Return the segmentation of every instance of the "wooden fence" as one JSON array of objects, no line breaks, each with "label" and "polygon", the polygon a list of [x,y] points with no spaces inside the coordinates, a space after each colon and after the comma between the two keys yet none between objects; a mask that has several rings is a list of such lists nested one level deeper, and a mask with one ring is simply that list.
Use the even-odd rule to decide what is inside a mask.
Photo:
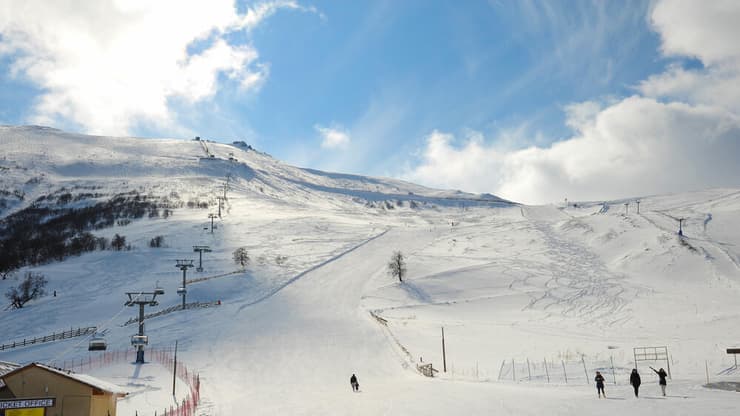
[{"label": "wooden fence", "polygon": [[98,327],[92,326],[90,327],[80,327],[76,329],[73,328],[67,331],[55,332],[49,335],[28,339],[24,339],[21,341],[15,341],[0,345],[0,351],[32,345],[57,341],[76,337],[85,336],[95,333]]}]

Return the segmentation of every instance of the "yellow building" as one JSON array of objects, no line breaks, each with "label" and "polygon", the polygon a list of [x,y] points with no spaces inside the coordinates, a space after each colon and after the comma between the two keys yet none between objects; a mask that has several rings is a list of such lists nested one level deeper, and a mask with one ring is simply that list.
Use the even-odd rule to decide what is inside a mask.
[{"label": "yellow building", "polygon": [[119,386],[100,380],[88,375],[73,373],[36,363],[32,363],[15,369],[5,374],[0,375],[0,379],[4,385],[0,390],[0,399],[27,399],[54,398],[53,405],[45,408],[45,412],[39,408],[33,413],[27,410],[5,410],[5,415],[0,409],[0,416],[116,416],[116,409],[117,399],[127,394]]}]

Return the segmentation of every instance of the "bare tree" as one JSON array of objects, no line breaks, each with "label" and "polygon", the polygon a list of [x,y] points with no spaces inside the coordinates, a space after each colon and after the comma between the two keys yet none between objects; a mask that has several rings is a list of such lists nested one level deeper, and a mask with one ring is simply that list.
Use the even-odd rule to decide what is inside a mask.
[{"label": "bare tree", "polygon": [[388,273],[394,277],[398,277],[399,281],[403,283],[403,277],[405,277],[407,272],[406,266],[405,259],[403,255],[400,251],[395,251],[392,256],[388,264]]},{"label": "bare tree", "polygon": [[241,265],[242,269],[246,267],[250,260],[247,249],[244,247],[238,247],[233,253],[233,258],[236,264]]},{"label": "bare tree", "polygon": [[21,308],[30,300],[43,296],[46,293],[44,289],[48,281],[44,275],[39,273],[27,272],[22,282],[16,287],[11,287],[6,293],[6,297],[11,301],[13,308]]}]

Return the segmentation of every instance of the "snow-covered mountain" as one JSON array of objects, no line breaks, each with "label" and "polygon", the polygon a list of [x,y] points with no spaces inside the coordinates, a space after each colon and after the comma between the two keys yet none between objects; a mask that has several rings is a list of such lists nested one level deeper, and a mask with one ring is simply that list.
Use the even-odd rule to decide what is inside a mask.
[{"label": "snow-covered mountain", "polygon": [[[740,189],[723,189],[639,198],[619,201],[579,202],[566,206],[524,206],[487,195],[435,190],[397,180],[328,173],[293,167],[243,145],[191,140],[118,138],[77,135],[39,127],[0,127],[0,233],[4,250],[26,259],[0,287],[4,294],[29,270],[47,276],[49,294],[19,309],[0,309],[0,344],[75,327],[95,326],[105,330],[110,350],[128,349],[136,326],[126,324],[136,311],[124,305],[127,292],[165,288],[152,312],[177,308],[182,275],[175,261],[198,258],[192,246],[208,245],[212,251],[203,254],[203,271],[189,270],[187,300],[214,306],[175,311],[146,319],[151,348],[169,348],[178,340],[180,358],[201,375],[203,400],[199,415],[278,414],[594,414],[734,414],[740,403],[737,393],[701,388],[709,375],[710,381],[733,382],[740,376],[725,348],[740,344],[736,326],[740,316]],[[132,394],[119,402],[119,414],[151,414],[172,404],[171,379],[157,364],[118,363],[90,370],[94,375],[124,387]],[[0,361],[65,363],[96,356],[87,350],[87,337],[0,351]],[[668,348],[669,361],[637,362],[645,383],[643,396],[659,400],[635,400],[626,381],[635,359],[634,347]],[[646,365],[670,367],[672,374],[667,401],[657,394],[656,379]],[[405,255],[408,272],[402,283],[387,273],[387,262],[397,249]],[[609,401],[598,402],[591,383],[596,369],[607,375]],[[93,242],[124,235],[130,250],[111,250],[109,244],[85,246],[87,232]],[[246,270],[235,264],[232,252],[245,247],[251,259]],[[432,379],[420,375],[415,366],[429,362],[440,372]],[[352,372],[358,375],[362,393],[352,394],[348,381]],[[440,335],[444,326],[447,372],[443,371]],[[36,252],[44,239],[54,242],[45,257]],[[179,387],[174,401],[187,393]],[[161,247],[149,246],[159,236]],[[680,218],[683,236],[676,235]]]},{"label": "snow-covered mountain", "polygon": [[[92,136],[66,133],[55,129],[35,126],[14,127],[0,126],[1,165],[3,170],[2,187],[12,193],[25,194],[24,203],[15,205],[22,207],[34,202],[38,197],[50,194],[62,187],[68,188],[94,186],[110,192],[122,192],[135,189],[163,195],[172,190],[188,194],[215,190],[225,184],[251,197],[325,208],[329,206],[355,208],[357,203],[383,209],[388,201],[390,209],[412,202],[421,204],[459,206],[476,204],[489,205],[508,202],[491,195],[474,195],[456,191],[440,191],[393,179],[331,173],[294,167],[281,162],[240,142],[229,145],[205,140],[150,139]],[[10,206],[14,199],[11,194],[5,203]]]}]

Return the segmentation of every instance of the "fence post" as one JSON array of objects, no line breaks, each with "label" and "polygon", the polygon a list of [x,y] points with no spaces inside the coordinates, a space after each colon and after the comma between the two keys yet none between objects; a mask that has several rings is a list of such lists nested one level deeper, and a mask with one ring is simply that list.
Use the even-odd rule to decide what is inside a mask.
[{"label": "fence post", "polygon": [[497,380],[500,381],[501,379],[501,375],[506,362],[503,359],[500,369]]},{"label": "fence post", "polygon": [[513,380],[514,382],[518,381],[516,379],[515,364],[514,359],[512,359],[512,366]]},{"label": "fence post", "polygon": [[562,359],[561,361],[564,372],[564,377],[566,385],[568,383],[566,367],[564,362]]},{"label": "fence post", "polygon": [[528,381],[532,382],[531,381],[531,374],[530,363],[528,358],[527,356],[526,362],[527,360],[528,377]]},{"label": "fence post", "polygon": [[547,365],[546,358],[542,361],[544,362],[544,366],[547,378],[547,382],[550,383],[549,371],[548,370]]},{"label": "fence post", "polygon": [[708,364],[707,360],[705,360],[705,364],[706,374],[707,383],[708,385],[710,381],[709,377]]},{"label": "fence post", "polygon": [[589,384],[589,378],[585,363],[585,359],[583,355],[582,356],[582,362],[584,370],[585,377],[586,383],[587,384]]},{"label": "fence post", "polygon": [[613,360],[613,356],[610,356],[611,365],[613,377],[614,382],[615,386],[617,384],[616,379],[614,365]]}]

